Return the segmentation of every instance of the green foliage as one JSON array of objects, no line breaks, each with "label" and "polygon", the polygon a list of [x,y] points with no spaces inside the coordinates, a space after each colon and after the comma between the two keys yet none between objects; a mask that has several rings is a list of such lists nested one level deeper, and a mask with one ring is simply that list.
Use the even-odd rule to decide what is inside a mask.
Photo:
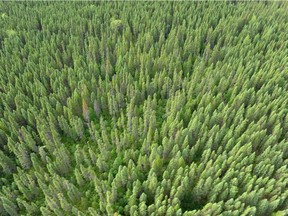
[{"label": "green foliage", "polygon": [[288,39],[288,3],[282,2],[159,2],[0,2],[0,202],[0,215],[158,215],[287,215],[288,203],[288,174],[287,170],[288,158]]},{"label": "green foliage", "polygon": [[123,24],[122,20],[117,19],[113,19],[111,22],[111,27],[116,31],[122,31],[123,29]]}]

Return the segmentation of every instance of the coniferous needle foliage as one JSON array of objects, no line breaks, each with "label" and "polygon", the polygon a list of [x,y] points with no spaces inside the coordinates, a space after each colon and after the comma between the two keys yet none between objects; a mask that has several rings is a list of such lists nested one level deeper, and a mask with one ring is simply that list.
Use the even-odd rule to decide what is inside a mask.
[{"label": "coniferous needle foliage", "polygon": [[86,2],[0,2],[0,215],[7,216],[27,215],[86,216],[107,215],[204,216],[215,215],[232,216],[243,215],[252,216],[287,215],[288,203],[288,35],[288,3],[281,2]]}]

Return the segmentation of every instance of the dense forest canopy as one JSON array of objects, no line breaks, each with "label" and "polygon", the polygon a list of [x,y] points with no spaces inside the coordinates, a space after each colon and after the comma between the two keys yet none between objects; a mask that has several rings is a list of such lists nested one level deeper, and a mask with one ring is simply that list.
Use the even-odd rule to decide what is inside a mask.
[{"label": "dense forest canopy", "polygon": [[88,216],[105,215],[206,216],[222,215],[226,216],[239,215],[288,215],[288,209],[288,67],[288,4],[283,2],[96,2],[0,2],[0,215],[6,216],[27,215],[64,215]]}]

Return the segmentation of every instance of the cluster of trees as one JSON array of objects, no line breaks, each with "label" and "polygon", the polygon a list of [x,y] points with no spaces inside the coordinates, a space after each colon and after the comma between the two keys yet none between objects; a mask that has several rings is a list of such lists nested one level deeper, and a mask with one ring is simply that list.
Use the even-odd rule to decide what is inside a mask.
[{"label": "cluster of trees", "polygon": [[158,215],[200,215],[286,215],[288,207],[288,92],[288,5],[284,2],[269,3],[179,2],[116,2],[110,3],[92,2],[33,2],[17,3],[1,2],[0,7],[0,210],[0,215],[79,215]]}]

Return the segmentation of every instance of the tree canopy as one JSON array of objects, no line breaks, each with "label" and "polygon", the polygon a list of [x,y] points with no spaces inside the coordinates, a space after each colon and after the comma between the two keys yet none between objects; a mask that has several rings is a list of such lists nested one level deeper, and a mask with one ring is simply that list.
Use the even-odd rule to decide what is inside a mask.
[{"label": "tree canopy", "polygon": [[219,215],[286,215],[288,210],[288,52],[288,4],[283,2],[0,2],[0,215],[8,216],[25,215],[92,215],[144,215],[167,216],[182,215],[186,216]]}]

